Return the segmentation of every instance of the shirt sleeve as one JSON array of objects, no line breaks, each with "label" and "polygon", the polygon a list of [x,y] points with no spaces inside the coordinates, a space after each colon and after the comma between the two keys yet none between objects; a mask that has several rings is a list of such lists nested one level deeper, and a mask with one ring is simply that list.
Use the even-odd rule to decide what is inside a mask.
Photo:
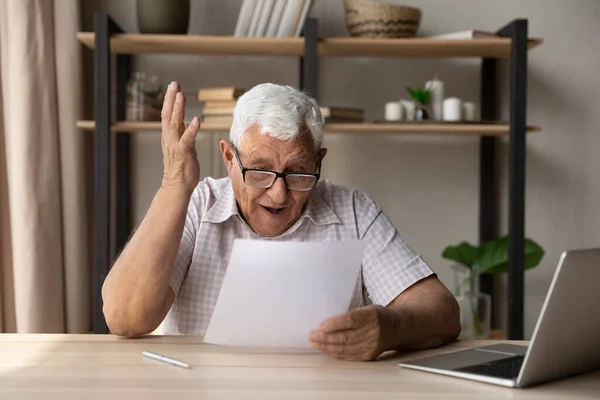
[{"label": "shirt sleeve", "polygon": [[198,187],[193,193],[189,202],[182,236],[174,267],[172,272],[170,285],[177,296],[182,285],[192,260],[194,251],[197,229],[199,222],[198,210],[200,209],[201,198]]},{"label": "shirt sleeve", "polygon": [[376,204],[365,196],[362,202],[362,212],[357,209],[359,237],[367,242],[366,252],[363,261],[363,283],[370,300],[375,304],[386,306],[405,290],[417,282],[435,273],[416,252],[405,242],[389,219]]}]

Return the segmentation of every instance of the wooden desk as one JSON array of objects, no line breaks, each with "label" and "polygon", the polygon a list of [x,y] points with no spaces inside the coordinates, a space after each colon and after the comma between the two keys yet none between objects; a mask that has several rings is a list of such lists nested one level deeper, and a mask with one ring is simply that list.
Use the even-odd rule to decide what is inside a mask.
[{"label": "wooden desk", "polygon": [[[400,368],[397,363],[402,357],[453,351],[483,343],[480,342],[458,342],[440,349],[406,355],[390,354],[375,362],[349,362],[339,361],[320,354],[308,352],[226,348],[203,344],[198,337],[156,336],[138,339],[124,339],[108,335],[18,335],[0,334],[0,399],[54,399],[69,400],[168,399],[172,400],[189,399],[385,399],[544,399],[591,398],[600,396],[600,372],[583,375],[528,389],[512,389]],[[141,357],[142,350],[154,351],[191,364],[192,368],[187,370]]]}]

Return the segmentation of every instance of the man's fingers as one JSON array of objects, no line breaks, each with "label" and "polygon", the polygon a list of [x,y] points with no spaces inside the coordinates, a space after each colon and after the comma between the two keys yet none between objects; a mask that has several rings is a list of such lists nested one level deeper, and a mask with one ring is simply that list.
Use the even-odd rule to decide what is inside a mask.
[{"label": "man's fingers", "polygon": [[319,328],[320,331],[328,333],[345,330],[357,328],[360,324],[361,314],[361,309],[354,309],[343,314],[330,319],[323,322]]},{"label": "man's fingers", "polygon": [[379,309],[372,306],[367,306],[360,308],[351,310],[342,315],[330,319],[322,323],[318,329],[310,333],[308,338],[312,346],[316,349],[337,358],[348,360],[370,360],[377,356],[381,351],[381,332],[378,314]]},{"label": "man's fingers", "polygon": [[194,148],[195,144],[195,139],[197,135],[200,125],[198,117],[194,117],[191,122],[185,130],[182,135],[180,141],[181,148],[186,151],[189,151]]},{"label": "man's fingers", "polygon": [[343,345],[338,344],[318,343],[312,343],[313,348],[322,352],[336,357],[342,357],[348,354],[348,347]]},{"label": "man's fingers", "polygon": [[175,103],[173,109],[169,125],[170,136],[179,142],[181,135],[181,129],[183,122],[185,110],[185,96],[179,91],[176,95]]},{"label": "man's fingers", "polygon": [[176,95],[178,91],[178,84],[172,81],[168,88],[164,98],[163,105],[161,112],[161,119],[162,131],[165,133],[169,131],[170,127],[170,122],[175,102]]},{"label": "man's fingers", "polygon": [[327,333],[319,331],[314,331],[309,334],[309,341],[314,343],[327,344],[351,344],[358,343],[362,334],[362,330],[347,330],[343,331],[339,331],[331,333]]},{"label": "man's fingers", "polygon": [[339,359],[346,360],[367,360],[373,358],[366,354],[361,346],[357,344],[353,345],[335,344],[312,343],[313,348],[323,353]]}]

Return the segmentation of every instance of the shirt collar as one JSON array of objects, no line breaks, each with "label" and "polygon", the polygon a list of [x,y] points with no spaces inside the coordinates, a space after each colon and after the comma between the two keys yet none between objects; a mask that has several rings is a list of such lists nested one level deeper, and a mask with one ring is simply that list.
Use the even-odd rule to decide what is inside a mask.
[{"label": "shirt collar", "polygon": [[341,224],[341,221],[328,204],[324,201],[323,196],[318,186],[313,191],[310,199],[305,211],[300,218],[301,219],[308,218],[317,225]]},{"label": "shirt collar", "polygon": [[225,221],[231,217],[236,215],[242,217],[239,213],[235,197],[229,178],[227,178],[227,182],[224,186],[226,187],[219,193],[214,193],[216,196],[216,200],[212,207],[203,215],[202,222],[221,223]]},{"label": "shirt collar", "polygon": [[[228,178],[228,182],[222,192],[218,194],[215,202],[211,208],[206,212],[202,218],[202,222],[219,223],[224,222],[233,216],[237,216],[241,218],[230,180]],[[309,219],[315,224],[320,225],[341,224],[341,221],[328,204],[324,200],[317,184],[313,192],[304,212],[298,220]]]}]

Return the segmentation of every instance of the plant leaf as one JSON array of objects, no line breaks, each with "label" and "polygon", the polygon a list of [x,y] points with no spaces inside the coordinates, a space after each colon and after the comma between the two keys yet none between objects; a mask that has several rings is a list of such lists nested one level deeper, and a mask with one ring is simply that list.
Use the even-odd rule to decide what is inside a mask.
[{"label": "plant leaf", "polygon": [[443,251],[442,256],[443,258],[454,261],[463,265],[471,269],[473,265],[477,258],[478,248],[467,242],[464,241],[459,244],[455,246],[449,246]]},{"label": "plant leaf", "polygon": [[407,86],[406,88],[410,95],[412,99],[416,100],[416,93],[411,87]]},{"label": "plant leaf", "polygon": [[433,92],[431,90],[428,90],[424,91],[424,96],[423,103],[421,103],[425,105],[428,104]]},{"label": "plant leaf", "polygon": [[421,98],[420,100],[421,104],[426,105],[427,103],[427,91],[422,89],[421,90]]},{"label": "plant leaf", "polygon": [[[482,245],[476,261],[473,268],[482,273],[490,273],[495,274],[507,272],[508,266],[508,246],[509,238],[506,236],[499,239],[486,243]],[[530,239],[525,239],[524,254],[524,269],[530,269],[536,267],[541,261],[545,252],[539,244]]]}]

